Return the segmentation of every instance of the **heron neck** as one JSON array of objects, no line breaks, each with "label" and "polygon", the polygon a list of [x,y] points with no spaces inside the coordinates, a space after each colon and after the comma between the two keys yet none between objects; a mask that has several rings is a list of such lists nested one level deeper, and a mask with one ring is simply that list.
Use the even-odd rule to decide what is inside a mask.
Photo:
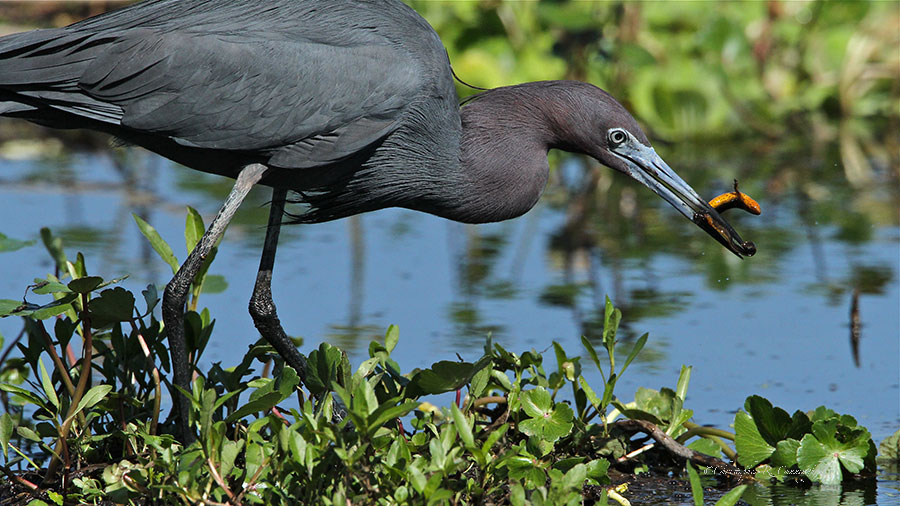
[{"label": "heron neck", "polygon": [[457,186],[453,199],[443,199],[447,203],[453,203],[429,212],[454,220],[471,223],[493,222],[518,217],[532,208],[540,197],[547,183],[549,172],[547,153],[550,148],[556,145],[553,125],[548,119],[545,102],[531,100],[518,86],[488,91],[461,109],[461,135]]}]

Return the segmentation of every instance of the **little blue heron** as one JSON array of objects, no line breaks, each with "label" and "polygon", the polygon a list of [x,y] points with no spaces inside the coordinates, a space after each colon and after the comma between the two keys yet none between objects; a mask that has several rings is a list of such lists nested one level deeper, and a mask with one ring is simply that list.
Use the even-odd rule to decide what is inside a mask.
[{"label": "little blue heron", "polygon": [[[487,90],[460,108],[447,53],[433,28],[411,8],[397,0],[150,0],[87,19],[64,28],[37,30],[0,37],[0,115],[20,118],[55,128],[90,128],[141,146],[191,168],[237,179],[233,189],[202,239],[165,289],[162,309],[172,357],[175,385],[188,388],[190,375],[183,333],[184,310],[189,284],[251,187],[259,183],[273,188],[268,228],[250,310],[257,329],[304,378],[305,360],[282,330],[270,290],[275,251],[289,190],[306,209],[290,216],[292,222],[317,223],[389,207],[409,208],[469,224],[517,218],[535,205],[548,179],[547,151],[554,148],[585,154],[647,186],[738,256],[754,254],[756,248],[746,241],[658,156],[633,117],[608,93],[590,84],[573,81],[534,82]],[[190,440],[186,419],[188,400],[173,391],[180,432]]]}]

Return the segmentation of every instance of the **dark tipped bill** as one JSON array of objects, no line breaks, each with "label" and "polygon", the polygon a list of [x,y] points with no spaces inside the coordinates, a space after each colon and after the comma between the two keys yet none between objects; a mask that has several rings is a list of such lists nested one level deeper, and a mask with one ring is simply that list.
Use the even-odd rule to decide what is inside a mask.
[{"label": "dark tipped bill", "polygon": [[752,242],[743,240],[735,229],[714,209],[703,199],[662,160],[652,147],[636,142],[620,145],[612,152],[623,160],[628,168],[629,175],[656,193],[738,257],[751,256],[756,253],[756,247]]}]

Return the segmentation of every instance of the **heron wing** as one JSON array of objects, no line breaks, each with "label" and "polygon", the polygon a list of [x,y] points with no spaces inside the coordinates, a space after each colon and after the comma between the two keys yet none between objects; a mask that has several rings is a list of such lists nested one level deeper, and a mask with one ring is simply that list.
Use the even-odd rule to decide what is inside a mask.
[{"label": "heron wing", "polygon": [[11,90],[25,102],[3,108],[0,95],[0,113],[47,107],[136,131],[167,136],[183,146],[257,153],[268,156],[271,164],[282,167],[309,167],[337,161],[380,140],[395,129],[406,107],[423,88],[423,71],[415,58],[376,33],[351,27],[352,37],[342,38],[333,24],[310,21],[311,32],[302,36],[303,28],[292,25],[290,34],[276,25],[267,31],[220,30],[228,12],[215,11],[216,20],[205,19],[206,26],[189,26],[182,17],[176,27],[164,19],[142,24],[128,17],[107,16],[106,23],[117,21],[119,29],[96,26],[99,21],[72,26],[73,30],[34,31],[0,46],[0,90]]},{"label": "heron wing", "polygon": [[88,95],[103,102],[119,105],[123,108],[122,127],[169,136],[184,146],[227,150],[262,151],[271,155],[270,163],[284,167],[312,166],[340,159],[379,140],[393,130],[404,108],[415,95],[417,78],[413,68],[389,45],[339,47],[307,41],[243,41],[240,36],[180,33],[153,34],[141,29],[126,39],[121,39],[86,69],[78,84]]}]

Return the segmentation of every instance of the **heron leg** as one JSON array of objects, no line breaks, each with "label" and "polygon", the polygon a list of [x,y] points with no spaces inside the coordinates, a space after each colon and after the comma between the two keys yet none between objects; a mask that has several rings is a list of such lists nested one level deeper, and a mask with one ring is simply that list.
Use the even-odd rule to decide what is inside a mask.
[{"label": "heron leg", "polygon": [[[260,164],[251,164],[244,167],[239,174],[233,187],[220,210],[194,249],[165,288],[162,307],[162,314],[168,339],[174,375],[174,385],[190,391],[191,374],[186,347],[184,332],[184,312],[190,286],[204,261],[221,238],[228,224],[251,188],[262,178],[268,168]],[[171,392],[176,421],[177,438],[185,444],[190,444],[195,438],[189,427],[188,418],[190,399],[174,388]]]},{"label": "heron leg", "polygon": [[306,382],[306,360],[283,330],[278,317],[271,292],[271,284],[274,261],[284,210],[287,190],[280,188],[274,188],[266,236],[258,273],[253,293],[249,303],[249,311],[259,332],[276,350],[285,360],[288,364],[296,370],[302,382]]}]

